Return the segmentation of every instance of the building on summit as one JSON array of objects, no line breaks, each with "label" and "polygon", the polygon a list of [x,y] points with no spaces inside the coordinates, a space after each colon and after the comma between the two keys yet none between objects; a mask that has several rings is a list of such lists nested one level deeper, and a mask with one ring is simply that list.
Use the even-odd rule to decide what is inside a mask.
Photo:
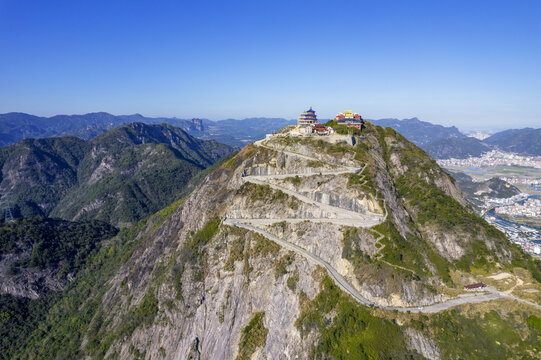
[{"label": "building on summit", "polygon": [[335,133],[334,129],[326,127],[322,124],[317,123],[317,117],[315,111],[311,108],[300,114],[298,120],[297,125],[291,128],[289,132],[290,136],[311,136],[312,134],[319,135],[327,135]]},{"label": "building on summit", "polygon": [[316,123],[317,123],[317,117],[314,110],[313,110],[311,106],[310,109],[302,113],[301,114],[298,119],[298,123],[297,124],[301,126],[308,125],[312,125]]},{"label": "building on summit", "polygon": [[[332,125],[328,126],[318,123],[316,112],[310,106],[309,110],[302,112],[298,118],[297,125],[289,125],[274,134],[266,134],[266,140],[269,140],[275,136],[304,137],[309,137],[318,136],[327,141],[336,143],[337,142],[344,141],[353,146],[357,140],[354,139],[354,136],[348,130],[346,134],[341,131],[340,135]],[[338,124],[356,128],[362,131],[364,121],[360,115],[351,111],[346,111],[337,115],[334,119]],[[358,132],[356,136],[360,136]]]},{"label": "building on summit", "polygon": [[321,135],[327,135],[334,132],[334,129],[327,127],[322,124],[317,123],[312,127],[312,131],[314,134]]},{"label": "building on summit", "polygon": [[364,124],[364,120],[362,118],[358,113],[354,113],[348,110],[335,116],[335,119],[339,125],[343,125],[351,127],[354,127],[360,130],[361,130]]}]

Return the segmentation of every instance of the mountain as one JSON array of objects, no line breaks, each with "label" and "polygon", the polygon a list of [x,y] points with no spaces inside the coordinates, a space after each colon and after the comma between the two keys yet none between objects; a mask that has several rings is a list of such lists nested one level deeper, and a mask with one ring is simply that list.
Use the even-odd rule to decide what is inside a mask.
[{"label": "mountain", "polygon": [[231,147],[216,142],[196,139],[178,128],[168,125],[148,125],[141,123],[131,123],[86,141],[73,137],[63,137],[40,139],[26,139],[0,150],[0,191],[10,193],[10,201],[21,216],[53,216],[69,220],[98,219],[120,226],[125,226],[161,209],[175,199],[193,177],[225,155],[234,151]]},{"label": "mountain", "polygon": [[423,149],[431,156],[436,159],[462,158],[477,157],[493,149],[491,146],[476,138],[470,137],[464,137],[462,138],[456,138],[444,139],[423,145]]},{"label": "mountain", "polygon": [[166,123],[180,128],[193,136],[204,139],[213,139],[231,146],[243,146],[251,142],[264,137],[266,133],[270,133],[295,122],[279,118],[252,118],[241,120],[235,120],[231,119],[218,121],[212,121],[204,119],[153,118],[145,117],[139,114],[117,116],[102,112],[79,115],[58,115],[51,117],[39,117],[23,113],[12,113],[0,114],[0,146],[7,146],[25,138],[41,138],[71,135],[87,140],[117,127],[134,122],[139,122],[149,124],[157,124]]},{"label": "mountain", "polygon": [[399,132],[410,141],[418,146],[423,147],[433,142],[445,139],[456,139],[465,138],[466,136],[459,131],[455,126],[447,127],[440,125],[436,125],[428,122],[422,121],[414,117],[414,118],[401,120],[395,119],[386,119],[372,120],[373,123],[380,126],[390,127]]},{"label": "mountain", "polygon": [[528,128],[523,129],[515,129],[499,132],[485,139],[484,142],[490,145],[495,146],[502,150],[510,152],[528,155],[541,156],[541,128],[536,129]]},{"label": "mountain", "polygon": [[[103,245],[70,285],[52,299],[30,307],[16,302],[4,317],[14,329],[2,355],[13,358],[149,358],[224,359],[273,358],[382,359],[528,358],[538,353],[541,319],[539,289],[541,285],[541,265],[516,247],[501,233],[473,213],[454,181],[425,153],[394,130],[367,123],[362,138],[344,136],[341,143],[330,137],[312,138],[277,137],[250,145],[212,171],[187,197],[123,231]],[[491,284],[495,290],[476,296],[464,290],[464,285],[481,281]],[[25,310],[34,322],[22,327],[16,315]]]},{"label": "mountain", "polygon": [[51,291],[62,290],[65,286],[85,264],[90,254],[98,250],[101,241],[116,235],[118,230],[106,223],[94,220],[77,222],[71,222],[55,219],[33,218],[19,219],[15,222],[4,224],[0,230],[0,294],[7,294],[18,297],[23,297],[35,299]]},{"label": "mountain", "polygon": [[138,114],[117,116],[102,112],[80,115],[58,115],[48,118],[35,116],[23,113],[12,113],[0,114],[0,146],[6,146],[25,138],[41,138],[70,135],[74,136],[87,140],[102,133],[122,125],[143,120],[145,118]]},{"label": "mountain", "polygon": [[[4,350],[14,345],[13,341],[24,338],[39,321],[44,319],[47,310],[59,292],[68,285],[87,264],[88,260],[97,254],[103,242],[117,234],[118,230],[108,224],[94,220],[77,222],[71,222],[55,219],[27,218],[4,224],[0,229],[0,323],[0,347]],[[3,351],[0,358],[7,359],[12,358]]]},{"label": "mountain", "polygon": [[484,204],[486,200],[490,199],[499,198],[499,199],[508,198],[520,194],[521,192],[518,188],[498,178],[492,178],[488,180],[480,182],[474,182],[471,176],[461,172],[449,172],[456,181],[457,184],[466,199],[472,206],[478,210],[482,210],[480,206]]},{"label": "mountain", "polygon": [[472,137],[468,137],[460,132],[456,127],[446,127],[439,125],[435,125],[428,122],[421,121],[415,118],[401,120],[395,119],[388,119],[372,120],[373,123],[380,126],[390,127],[398,131],[410,141],[427,151],[430,155],[436,159],[461,158],[476,157],[496,148],[504,151],[528,155],[541,156],[541,129],[534,129],[530,128],[506,130],[501,132],[496,133],[482,140]]},{"label": "mountain", "polygon": [[527,128],[525,129],[512,129],[499,132],[483,140],[480,140],[472,137],[454,138],[443,139],[422,145],[423,149],[428,152],[431,156],[437,159],[477,157],[491,150],[498,149],[503,151],[533,156],[541,156],[541,129],[535,129]]},{"label": "mountain", "polygon": [[26,216],[44,215],[50,213],[57,203],[59,199],[66,195],[68,191],[78,183],[78,167],[80,162],[86,154],[88,147],[86,142],[76,137],[62,137],[64,138],[26,139],[8,147],[0,148],[0,188],[3,193],[9,192],[11,201],[21,215]]}]

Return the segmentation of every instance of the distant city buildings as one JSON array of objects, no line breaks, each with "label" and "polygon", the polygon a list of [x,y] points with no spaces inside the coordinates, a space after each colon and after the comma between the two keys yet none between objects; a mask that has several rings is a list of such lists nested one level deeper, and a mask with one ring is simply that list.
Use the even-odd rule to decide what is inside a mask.
[{"label": "distant city buildings", "polygon": [[487,222],[495,227],[506,235],[510,241],[518,245],[526,252],[537,256],[541,255],[541,231],[534,228],[509,221],[503,221],[493,216],[488,215],[483,217]]},{"label": "distant city buildings", "polygon": [[502,166],[519,166],[541,168],[541,156],[523,156],[497,150],[492,150],[479,157],[471,157],[464,159],[457,159],[453,158],[449,159],[443,159],[437,160],[438,164],[443,167],[451,167],[455,166],[464,167],[479,167]]},{"label": "distant city buildings", "polygon": [[537,217],[541,217],[541,200],[532,198],[527,198],[522,204],[518,203],[508,206],[501,206],[494,209],[496,214],[500,214],[514,216]]}]

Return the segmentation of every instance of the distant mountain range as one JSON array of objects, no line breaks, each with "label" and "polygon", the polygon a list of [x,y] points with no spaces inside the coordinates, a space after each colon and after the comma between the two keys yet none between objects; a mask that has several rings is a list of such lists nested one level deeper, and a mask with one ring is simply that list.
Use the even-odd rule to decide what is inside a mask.
[{"label": "distant mountain range", "polygon": [[402,120],[392,119],[371,120],[373,123],[382,126],[390,127],[398,131],[408,139],[423,149],[435,159],[460,158],[466,158],[472,156],[479,156],[486,152],[495,149],[526,155],[541,156],[541,129],[534,129],[530,128],[506,130],[494,134],[486,139],[482,140],[464,135],[455,127],[446,127],[439,125],[435,125],[428,122],[421,121],[416,118]]},{"label": "distant mountain range", "polygon": [[[134,122],[153,124],[167,123],[180,128],[192,136],[206,140],[212,139],[228,145],[241,147],[288,125],[297,123],[296,121],[282,118],[249,118],[241,120],[230,119],[217,121],[201,119],[157,118],[145,117],[139,114],[117,116],[102,112],[79,115],[59,115],[51,117],[39,117],[23,113],[14,113],[0,114],[0,146],[7,146],[25,138],[40,138],[70,135],[87,140],[114,128]],[[455,158],[466,158],[470,156],[478,156],[487,151],[496,149],[528,155],[541,155],[541,129],[528,128],[502,131],[482,140],[467,136],[459,131],[455,126],[447,127],[420,120],[416,118],[409,119],[389,119],[369,120],[375,124],[392,128],[400,132],[409,140],[422,148],[436,159]]]},{"label": "distant mountain range", "polygon": [[212,139],[228,145],[242,147],[256,140],[264,137],[266,133],[271,133],[296,121],[279,118],[250,118],[242,120],[235,120],[231,119],[218,121],[213,121],[202,119],[156,118],[145,117],[139,114],[129,115],[113,115],[103,112],[80,115],[58,115],[51,117],[40,117],[23,113],[12,113],[0,114],[0,146],[7,146],[25,138],[44,138],[54,136],[62,136],[71,135],[87,140],[112,129],[134,122],[150,124],[157,124],[166,123],[178,127],[193,136],[208,140]]},{"label": "distant mountain range", "polygon": [[25,139],[0,150],[0,191],[9,193],[17,215],[25,216],[45,216],[62,218],[67,220],[96,219],[105,221],[116,226],[125,226],[161,209],[176,199],[192,178],[222,157],[234,151],[232,147],[210,140],[196,139],[177,127],[165,124],[155,125],[133,123],[115,129],[86,141],[73,136],[55,137],[39,139]]},{"label": "distant mountain range", "polygon": [[530,128],[526,128],[524,129],[515,129],[499,132],[483,140],[484,143],[495,146],[503,150],[511,152],[535,155],[541,155],[541,128],[536,129]]},{"label": "distant mountain range", "polygon": [[414,118],[401,120],[395,119],[390,119],[370,120],[376,125],[393,128],[399,132],[410,141],[421,147],[425,146],[433,142],[445,139],[465,138],[466,136],[459,131],[456,127],[445,127],[441,125],[435,125],[431,123],[420,120],[414,117]]},{"label": "distant mountain range", "polygon": [[491,150],[500,150],[530,156],[541,156],[541,129],[524,128],[526,129],[515,129],[499,132],[483,140],[481,140],[471,137],[446,139],[434,142],[422,147],[426,151],[433,157],[437,159],[456,158],[466,158],[470,156],[480,156],[481,154]]},{"label": "distant mountain range", "polygon": [[477,157],[493,149],[494,147],[483,142],[482,141],[472,137],[464,137],[460,138],[453,138],[443,139],[421,146],[422,148],[434,158],[437,159],[460,158]]}]

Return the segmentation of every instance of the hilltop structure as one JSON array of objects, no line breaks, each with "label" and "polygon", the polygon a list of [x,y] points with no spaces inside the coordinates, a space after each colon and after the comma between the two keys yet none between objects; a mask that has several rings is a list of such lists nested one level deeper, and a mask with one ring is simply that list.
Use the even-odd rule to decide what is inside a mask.
[{"label": "hilltop structure", "polygon": [[[296,137],[323,136],[328,140],[333,142],[343,140],[342,137],[346,136],[348,140],[345,141],[352,144],[356,141],[352,140],[350,133],[346,134],[342,131],[339,135],[334,126],[326,126],[317,122],[316,112],[310,106],[309,110],[302,112],[299,116],[297,125],[291,125],[286,127],[275,134],[267,134],[265,139],[269,140],[274,136],[291,136]],[[360,115],[351,111],[346,111],[343,113],[339,113],[334,119],[338,125],[343,125],[356,128],[361,131],[364,125],[364,121]],[[332,135],[332,139],[328,139],[328,135]]]},{"label": "hilltop structure", "polygon": [[364,124],[364,120],[362,118],[360,114],[347,110],[345,112],[337,114],[334,120],[336,120],[339,125],[344,125],[350,127],[354,127],[360,130],[361,130]]},{"label": "hilltop structure", "polygon": [[335,133],[334,129],[330,127],[327,127],[322,124],[317,123],[317,117],[315,111],[310,106],[310,109],[300,114],[297,125],[290,128],[286,128],[288,135],[297,136],[311,136],[312,134],[321,135],[327,135]]},{"label": "hilltop structure", "polygon": [[299,118],[298,119],[298,125],[301,126],[309,125],[313,125],[317,123],[317,117],[314,110],[313,110],[311,106],[310,109],[300,114]]}]

